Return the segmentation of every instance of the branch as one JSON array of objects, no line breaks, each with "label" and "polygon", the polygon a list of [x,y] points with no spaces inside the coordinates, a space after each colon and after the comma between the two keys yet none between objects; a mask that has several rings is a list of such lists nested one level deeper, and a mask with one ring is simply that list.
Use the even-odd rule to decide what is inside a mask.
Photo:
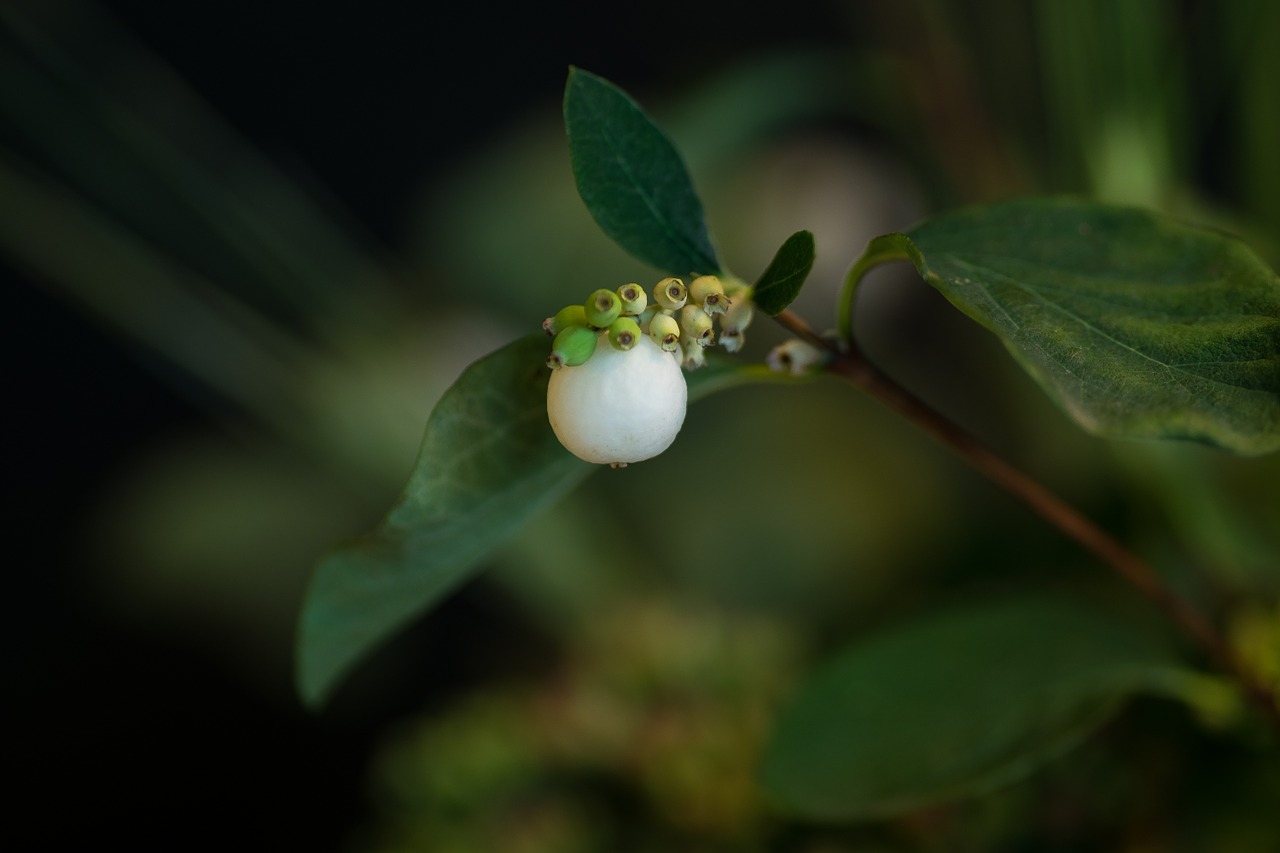
[{"label": "branch", "polygon": [[1177,595],[1143,559],[1049,490],[982,444],[977,438],[929,406],[866,359],[850,338],[840,345],[817,334],[801,317],[786,309],[774,318],[793,334],[830,354],[825,370],[861,388],[920,427],[965,459],[970,465],[1103,562],[1150,601],[1211,657],[1218,667],[1236,681],[1250,701],[1276,729],[1280,731],[1280,709],[1273,694],[1245,668],[1215,627],[1190,603]]}]

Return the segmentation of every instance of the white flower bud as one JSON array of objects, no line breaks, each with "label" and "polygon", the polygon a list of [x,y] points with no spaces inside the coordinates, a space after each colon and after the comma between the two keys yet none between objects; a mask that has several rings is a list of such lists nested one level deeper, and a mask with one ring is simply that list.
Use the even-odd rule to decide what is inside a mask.
[{"label": "white flower bud", "polygon": [[813,372],[825,364],[829,357],[826,352],[798,339],[791,339],[776,347],[766,356],[766,363],[773,372],[786,372],[799,376]]}]

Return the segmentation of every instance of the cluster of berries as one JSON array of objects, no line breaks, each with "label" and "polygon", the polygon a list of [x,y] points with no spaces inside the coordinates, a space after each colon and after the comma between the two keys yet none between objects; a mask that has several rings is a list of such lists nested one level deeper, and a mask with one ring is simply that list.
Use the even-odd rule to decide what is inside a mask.
[{"label": "cluster of berries", "polygon": [[544,321],[543,329],[554,338],[547,365],[553,369],[583,364],[592,356],[601,337],[606,335],[610,346],[619,351],[631,350],[646,335],[665,352],[678,353],[685,369],[694,369],[705,364],[704,349],[716,343],[715,320],[720,322],[719,342],[728,352],[736,352],[743,344],[743,333],[751,321],[753,312],[749,293],[735,294],[732,299],[717,276],[705,275],[694,278],[687,287],[679,278],[665,278],[654,286],[654,302],[650,303],[644,288],[635,283],[624,284],[613,291],[602,289],[593,292],[584,303],[569,305]]}]

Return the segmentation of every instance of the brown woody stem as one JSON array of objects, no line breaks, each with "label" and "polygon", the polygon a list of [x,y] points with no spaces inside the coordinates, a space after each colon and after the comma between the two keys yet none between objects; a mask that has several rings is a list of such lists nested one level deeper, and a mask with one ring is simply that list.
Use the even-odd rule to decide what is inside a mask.
[{"label": "brown woody stem", "polygon": [[1280,709],[1273,694],[1242,665],[1232,649],[1209,620],[1166,585],[1157,573],[1138,555],[1028,475],[994,453],[977,438],[929,406],[870,362],[853,344],[839,344],[818,335],[803,319],[786,309],[774,318],[793,334],[830,354],[825,371],[852,383],[907,418],[965,459],[971,466],[1103,562],[1150,601],[1208,654],[1218,667],[1236,681],[1250,701],[1275,728],[1280,731]]}]

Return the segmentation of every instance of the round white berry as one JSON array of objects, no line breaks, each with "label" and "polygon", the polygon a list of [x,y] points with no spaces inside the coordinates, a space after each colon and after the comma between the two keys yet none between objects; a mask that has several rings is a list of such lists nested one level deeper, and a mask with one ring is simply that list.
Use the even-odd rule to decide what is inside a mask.
[{"label": "round white berry", "polygon": [[618,351],[602,334],[593,355],[584,364],[560,368],[551,374],[548,390],[548,416],[555,435],[568,450],[588,462],[618,466],[654,457],[670,446],[682,426],[687,406],[687,386],[676,355],[664,351],[648,335],[641,335],[632,350]]}]

